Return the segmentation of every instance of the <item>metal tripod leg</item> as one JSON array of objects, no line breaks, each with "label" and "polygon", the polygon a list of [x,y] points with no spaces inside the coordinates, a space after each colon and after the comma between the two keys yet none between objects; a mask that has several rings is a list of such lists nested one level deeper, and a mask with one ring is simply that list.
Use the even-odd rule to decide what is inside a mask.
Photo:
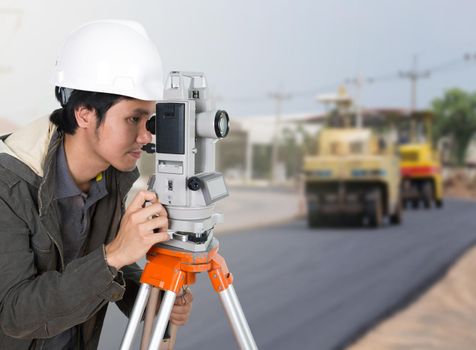
[{"label": "metal tripod leg", "polygon": [[219,293],[221,301],[233,330],[236,339],[239,345],[241,350],[256,350],[258,349],[244,314],[242,308],[232,284],[230,284],[227,289]]},{"label": "metal tripod leg", "polygon": [[176,293],[170,291],[166,291],[161,303],[159,311],[157,317],[156,325],[149,345],[148,350],[155,350],[159,349],[160,344],[163,338],[170,316],[173,307],[175,302],[176,297]]},{"label": "metal tripod leg", "polygon": [[120,350],[128,350],[131,348],[132,342],[138,326],[141,320],[151,289],[151,285],[142,283],[135,303],[122,341],[120,348]]},{"label": "metal tripod leg", "polygon": [[152,332],[153,325],[155,317],[155,312],[157,307],[157,303],[159,298],[160,290],[153,287],[150,294],[146,310],[146,313],[144,323],[142,338],[141,343],[140,350],[147,350],[149,345]]}]

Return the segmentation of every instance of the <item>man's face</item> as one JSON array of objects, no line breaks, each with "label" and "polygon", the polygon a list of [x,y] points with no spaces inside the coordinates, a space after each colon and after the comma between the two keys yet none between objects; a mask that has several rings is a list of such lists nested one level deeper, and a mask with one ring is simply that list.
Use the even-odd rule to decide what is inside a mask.
[{"label": "man's face", "polygon": [[92,141],[92,146],[96,153],[103,161],[121,171],[130,171],[134,169],[138,160],[141,155],[141,147],[146,144],[151,142],[152,136],[146,129],[146,122],[151,115],[155,112],[155,101],[145,101],[134,99],[124,99],[112,106],[106,113],[102,124],[96,130],[92,131],[95,135],[90,134]]}]

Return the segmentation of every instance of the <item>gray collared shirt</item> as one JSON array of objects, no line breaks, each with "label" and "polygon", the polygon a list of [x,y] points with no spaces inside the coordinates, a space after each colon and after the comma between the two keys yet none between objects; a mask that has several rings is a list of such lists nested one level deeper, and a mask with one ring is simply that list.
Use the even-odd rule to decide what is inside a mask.
[{"label": "gray collared shirt", "polygon": [[[63,143],[58,147],[57,154],[55,199],[58,205],[61,218],[61,230],[64,252],[64,259],[65,265],[82,256],[84,249],[84,245],[88,236],[91,218],[94,213],[95,203],[108,194],[106,187],[105,179],[100,175],[91,181],[91,186],[89,192],[85,193],[81,191],[74,181],[69,170]],[[53,337],[46,340],[42,349],[47,350],[68,350],[77,348],[76,341],[78,334],[78,327],[73,327]]]},{"label": "gray collared shirt", "polygon": [[82,255],[83,246],[86,240],[89,230],[90,221],[96,202],[108,194],[104,180],[100,174],[95,180],[91,180],[91,185],[89,193],[85,193],[80,190],[74,181],[69,170],[63,144],[58,147],[56,174],[57,184],[55,191],[55,197],[60,211],[61,219],[61,228],[64,251],[64,259],[65,265]]}]

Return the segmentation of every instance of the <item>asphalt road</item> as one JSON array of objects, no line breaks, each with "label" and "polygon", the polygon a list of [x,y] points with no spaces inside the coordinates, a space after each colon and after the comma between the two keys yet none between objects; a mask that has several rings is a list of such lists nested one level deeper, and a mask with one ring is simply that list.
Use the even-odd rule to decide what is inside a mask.
[{"label": "asphalt road", "polygon": [[[220,237],[221,251],[235,279],[234,285],[259,348],[264,349],[341,349],[381,319],[404,306],[430,285],[468,248],[476,242],[476,203],[448,199],[444,209],[406,211],[402,226],[386,226],[378,230],[364,228],[358,229],[332,228],[309,230],[304,220],[298,220],[277,227],[239,232]],[[207,275],[199,275],[193,289],[195,300],[190,322],[180,329],[176,349],[238,349],[219,300],[209,283]],[[113,306],[108,313],[100,344],[100,350],[118,349],[127,319]]]}]

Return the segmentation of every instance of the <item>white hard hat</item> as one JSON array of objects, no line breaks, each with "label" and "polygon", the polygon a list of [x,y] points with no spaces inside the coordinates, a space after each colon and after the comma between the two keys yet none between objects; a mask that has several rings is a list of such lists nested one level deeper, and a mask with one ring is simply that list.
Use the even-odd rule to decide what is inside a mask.
[{"label": "white hard hat", "polygon": [[60,87],[88,91],[116,94],[154,102],[162,98],[163,90],[163,76],[161,58],[155,45],[150,39],[142,25],[136,22],[120,20],[102,20],[84,24],[69,35],[66,40],[57,57],[55,69],[55,86]]}]

